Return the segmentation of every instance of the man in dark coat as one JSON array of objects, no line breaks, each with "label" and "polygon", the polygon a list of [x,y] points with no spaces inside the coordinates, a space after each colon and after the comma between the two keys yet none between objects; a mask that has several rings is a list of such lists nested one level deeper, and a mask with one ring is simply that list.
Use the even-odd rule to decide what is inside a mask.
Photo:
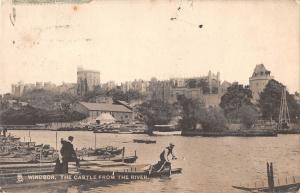
[{"label": "man in dark coat", "polygon": [[69,140],[64,140],[60,143],[62,143],[62,147],[60,151],[60,152],[62,156],[62,172],[64,173],[68,173],[68,162],[73,161],[75,161],[78,168],[79,166],[79,160],[78,160],[72,143],[74,138],[73,136],[69,136],[68,139]]}]

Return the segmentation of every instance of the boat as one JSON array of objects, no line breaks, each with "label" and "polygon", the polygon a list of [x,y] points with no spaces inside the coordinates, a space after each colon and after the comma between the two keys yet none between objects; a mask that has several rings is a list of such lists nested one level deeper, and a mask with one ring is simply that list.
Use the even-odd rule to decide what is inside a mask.
[{"label": "boat", "polygon": [[162,136],[179,135],[181,135],[181,133],[183,131],[153,131],[152,133],[153,135]]},{"label": "boat", "polygon": [[92,132],[97,133],[118,133],[121,131],[117,129],[97,129],[99,130],[95,130]]},{"label": "boat", "polygon": [[151,144],[156,143],[156,140],[144,139],[133,139],[133,142],[136,143],[142,143]]},{"label": "boat", "polygon": [[2,152],[1,154],[0,152],[0,157],[6,156],[10,155],[10,152]]},{"label": "boat", "polygon": [[267,183],[262,183],[261,187],[260,185],[259,187],[259,183],[255,183],[255,185],[251,187],[252,186],[232,186],[233,188],[249,192],[253,193],[263,192],[270,193],[268,192],[281,193],[287,193],[291,192],[296,193],[300,188],[300,181],[297,181],[295,177],[293,175],[293,179],[290,183],[286,177],[285,179],[280,181],[279,179],[275,180],[274,179],[273,168],[273,164],[271,163],[267,163],[267,176],[268,180]]},{"label": "boat", "polygon": [[167,167],[160,171],[153,171],[152,169],[152,165],[148,164],[132,165],[123,164],[119,165],[111,165],[107,167],[91,166],[83,167],[79,169],[80,173],[84,175],[90,175],[107,176],[111,176],[113,179],[122,180],[126,179],[127,180],[148,179],[152,177],[156,177],[169,176],[173,174],[178,174],[182,172],[182,168],[174,168],[172,169]]},{"label": "boat", "polygon": [[119,148],[111,146],[106,146],[108,147],[101,148],[97,148],[95,151],[95,155],[120,155],[122,153],[123,149],[121,148]]},{"label": "boat", "polygon": [[236,186],[232,186],[233,188],[249,192],[264,192],[268,193],[273,191],[274,192],[286,193],[291,192],[297,192],[300,188],[300,183],[292,183],[294,184],[280,185],[275,187],[271,189],[268,187],[250,187]]},{"label": "boat", "polygon": [[139,158],[136,156],[125,156],[124,158],[120,157],[110,157],[94,156],[90,156],[86,157],[82,157],[80,158],[81,162],[81,163],[85,161],[110,161],[117,162],[132,163],[137,162],[135,161]]},{"label": "boat", "polygon": [[119,148],[111,146],[107,146],[107,147],[98,148],[94,149],[86,149],[86,148],[79,150],[76,151],[78,156],[104,156],[109,157],[109,156],[113,157],[114,156],[122,154],[123,148]]}]

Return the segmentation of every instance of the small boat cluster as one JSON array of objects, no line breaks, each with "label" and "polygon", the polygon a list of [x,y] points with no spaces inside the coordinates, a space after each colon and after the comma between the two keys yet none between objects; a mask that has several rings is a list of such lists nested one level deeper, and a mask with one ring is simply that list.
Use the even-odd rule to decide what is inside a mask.
[{"label": "small boat cluster", "polygon": [[112,180],[138,180],[147,179],[152,177],[169,176],[172,174],[181,173],[181,168],[166,168],[156,171],[151,164],[136,164],[137,156],[135,151],[134,156],[125,156],[125,147],[121,148],[110,146],[99,148],[84,148],[76,151],[77,157],[79,157],[80,163],[79,169],[73,162],[70,162],[68,174],[56,174],[54,171],[58,157],[58,151],[48,145],[36,145],[35,142],[21,142],[19,138],[11,136],[5,137],[0,135],[0,186],[4,188],[12,188],[27,185],[32,186],[52,183],[71,183],[80,181],[85,183],[91,181],[102,182],[108,177]]},{"label": "small boat cluster", "polygon": [[125,148],[120,148],[111,146],[107,146],[105,147],[93,149],[91,148],[84,148],[80,150],[77,150],[76,153],[80,160],[83,161],[112,161],[117,162],[134,163],[138,158],[135,151],[135,154],[131,156],[125,156]]},{"label": "small boat cluster", "polygon": [[6,137],[4,136],[0,136],[0,164],[13,163],[18,164],[25,163],[29,163],[54,162],[54,161],[58,156],[58,155],[54,148],[49,145],[45,144],[46,145],[42,144],[36,145],[36,143],[34,142],[22,142],[20,139],[10,135]]},{"label": "small boat cluster", "polygon": [[127,134],[145,134],[147,130],[145,125],[143,124],[126,124],[114,123],[109,123],[111,124],[92,125],[89,126],[89,130],[94,132],[95,133],[110,133]]}]

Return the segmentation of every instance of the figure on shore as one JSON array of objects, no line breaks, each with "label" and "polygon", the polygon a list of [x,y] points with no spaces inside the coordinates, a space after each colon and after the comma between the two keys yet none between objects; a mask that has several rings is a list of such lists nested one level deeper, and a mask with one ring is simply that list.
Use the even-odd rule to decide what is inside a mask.
[{"label": "figure on shore", "polygon": [[3,131],[3,136],[6,137],[7,129],[8,128],[4,128]]},{"label": "figure on shore", "polygon": [[56,162],[55,173],[68,173],[68,163],[74,161],[76,162],[76,166],[79,167],[80,167],[79,162],[79,160],[78,160],[72,143],[74,139],[74,137],[73,136],[69,136],[67,140],[61,139],[62,148],[61,146],[61,148],[59,157]]}]

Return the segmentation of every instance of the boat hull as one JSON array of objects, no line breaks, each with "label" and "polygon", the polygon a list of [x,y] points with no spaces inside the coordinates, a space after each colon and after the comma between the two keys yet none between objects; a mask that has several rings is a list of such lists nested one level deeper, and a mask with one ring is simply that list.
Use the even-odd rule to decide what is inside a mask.
[{"label": "boat hull", "polygon": [[160,131],[153,131],[152,133],[153,135],[162,136],[178,135],[181,135],[181,131],[168,131],[164,132]]}]

